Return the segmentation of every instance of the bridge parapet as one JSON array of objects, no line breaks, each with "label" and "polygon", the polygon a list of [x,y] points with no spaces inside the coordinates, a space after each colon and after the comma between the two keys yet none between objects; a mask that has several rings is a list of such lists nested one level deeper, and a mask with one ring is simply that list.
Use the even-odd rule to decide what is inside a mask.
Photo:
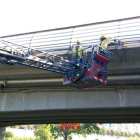
[{"label": "bridge parapet", "polygon": [[[92,44],[98,44],[100,40],[99,39],[102,34],[104,34],[108,37],[114,37],[122,41],[124,47],[127,46],[132,47],[130,44],[134,43],[135,44],[139,43],[140,39],[140,33],[139,35],[140,27],[140,16],[139,16],[137,17],[136,17],[121,19],[109,21],[100,22],[87,24],[80,25],[68,27],[39,31],[27,33],[18,34],[16,35],[3,36],[0,38],[4,41],[1,41],[0,46],[2,48],[6,47],[4,46],[12,45],[12,47],[15,47],[18,51],[20,47],[24,46],[23,50],[30,53],[31,49],[43,50],[47,50],[48,52],[52,52],[59,53],[61,49],[61,53],[66,50],[67,50],[75,43],[77,39],[81,39],[83,45]],[[68,54],[68,51],[64,52]]]}]

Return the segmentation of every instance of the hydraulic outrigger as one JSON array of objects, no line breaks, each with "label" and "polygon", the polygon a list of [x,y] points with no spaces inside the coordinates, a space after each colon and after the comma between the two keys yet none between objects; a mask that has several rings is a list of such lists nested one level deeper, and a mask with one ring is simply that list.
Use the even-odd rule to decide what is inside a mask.
[{"label": "hydraulic outrigger", "polygon": [[12,65],[15,64],[19,64],[37,68],[57,73],[63,74],[64,76],[64,80],[63,85],[68,85],[72,87],[79,88],[84,88],[102,85],[105,85],[107,82],[107,78],[108,72],[107,74],[108,62],[110,61],[112,52],[105,50],[100,51],[100,50],[97,43],[97,45],[91,45],[82,49],[86,52],[84,56],[79,58],[75,58],[73,57],[74,53],[72,53],[67,56],[59,56],[51,53],[47,53],[47,51],[44,51],[33,49],[7,41],[1,39],[1,42],[6,45],[4,46],[6,47],[0,47],[0,63],[4,63]]}]

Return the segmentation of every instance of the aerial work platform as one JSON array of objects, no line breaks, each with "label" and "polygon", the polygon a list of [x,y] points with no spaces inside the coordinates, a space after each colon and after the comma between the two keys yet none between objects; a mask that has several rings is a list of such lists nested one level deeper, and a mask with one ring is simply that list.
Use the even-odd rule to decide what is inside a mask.
[{"label": "aerial work platform", "polygon": [[[64,75],[64,80],[63,84],[66,85],[68,84],[71,87],[79,88],[79,89],[91,87],[96,86],[103,85],[107,84],[107,78],[108,74],[107,70],[108,66],[108,62],[110,61],[112,52],[106,50],[98,51],[100,50],[98,46],[92,46],[92,51],[84,56],[83,61],[81,65],[84,67],[82,71],[80,70],[83,68],[80,68],[79,72],[77,71],[78,72],[69,73],[66,75]],[[78,73],[78,77],[76,76],[77,74]],[[72,78],[73,76],[74,74],[74,78]],[[90,47],[86,48],[89,49]],[[77,61],[79,60],[74,60]]]},{"label": "aerial work platform", "polygon": [[[2,40],[6,46],[5,48],[0,48],[0,61],[1,63],[5,63],[11,65],[18,64],[25,65],[31,67],[37,68],[62,74],[64,75],[64,80],[63,85],[68,85],[72,87],[79,88],[85,88],[95,86],[103,85],[107,83],[107,66],[112,54],[110,51],[106,50],[98,51],[100,50],[98,44],[96,45],[89,46],[83,49],[86,52],[84,56],[79,58],[74,58],[74,53],[72,53],[64,57],[56,55],[42,51],[33,49],[35,50],[34,51],[39,53],[39,55],[35,54],[28,53],[28,52],[23,50],[25,49],[23,48],[30,49],[23,46],[17,46],[13,49],[14,48],[9,49],[9,47],[13,45],[13,43],[6,41]],[[40,55],[40,54],[44,54],[45,55]],[[90,52],[87,50],[91,50]]]}]

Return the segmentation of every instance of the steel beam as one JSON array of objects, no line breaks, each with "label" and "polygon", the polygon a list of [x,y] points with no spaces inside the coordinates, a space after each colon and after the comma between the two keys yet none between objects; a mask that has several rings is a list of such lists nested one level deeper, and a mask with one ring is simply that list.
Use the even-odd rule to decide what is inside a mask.
[{"label": "steel beam", "polygon": [[[5,83],[8,85],[14,85],[19,84],[17,85],[22,84],[28,84],[43,83],[51,83],[53,82],[58,83],[62,83],[63,81],[63,79],[61,78],[47,78],[45,79],[23,79],[19,80],[21,79],[17,80],[0,80],[0,84],[3,85]],[[108,82],[112,81],[121,80],[125,81],[126,80],[140,80],[140,75],[117,75],[115,76],[108,76]]]}]

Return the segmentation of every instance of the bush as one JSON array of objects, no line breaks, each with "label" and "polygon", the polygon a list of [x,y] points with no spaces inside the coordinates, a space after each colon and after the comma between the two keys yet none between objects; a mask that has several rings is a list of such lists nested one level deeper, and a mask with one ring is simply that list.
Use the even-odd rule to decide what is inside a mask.
[{"label": "bush", "polygon": [[129,140],[140,140],[140,138],[137,136],[134,137],[130,139],[126,139]]},{"label": "bush", "polygon": [[13,138],[5,138],[5,140],[44,140],[39,138],[34,137],[36,138],[30,137],[20,137],[16,136]]},{"label": "bush", "polygon": [[5,138],[13,138],[14,137],[14,133],[10,131],[7,131],[5,134]]}]

